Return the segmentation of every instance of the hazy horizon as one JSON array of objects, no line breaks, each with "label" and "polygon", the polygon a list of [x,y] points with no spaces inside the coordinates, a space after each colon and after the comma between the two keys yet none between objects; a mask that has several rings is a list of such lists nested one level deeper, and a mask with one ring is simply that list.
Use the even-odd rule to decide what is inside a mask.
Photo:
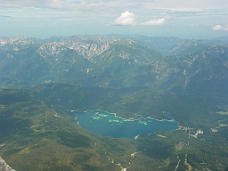
[{"label": "hazy horizon", "polygon": [[22,36],[40,38],[45,38],[55,36],[86,35],[106,35],[110,34],[129,35],[162,36],[169,36],[185,38],[213,38],[217,37],[228,36],[228,2],[225,0],[200,0],[202,1],[193,0],[188,2],[181,0],[167,1],[169,0],[139,1],[132,0],[120,1],[106,0],[102,1],[93,0],[83,1],[65,0],[67,1],[59,0],[38,1],[36,0],[20,0],[22,1],[10,0],[6,1],[0,0],[0,22],[1,24],[0,37],[9,37]]}]

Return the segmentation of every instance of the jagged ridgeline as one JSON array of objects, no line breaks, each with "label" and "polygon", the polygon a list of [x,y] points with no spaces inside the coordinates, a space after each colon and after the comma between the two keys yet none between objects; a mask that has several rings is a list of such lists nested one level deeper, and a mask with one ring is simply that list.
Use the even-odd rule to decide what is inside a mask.
[{"label": "jagged ridgeline", "polygon": [[[152,170],[156,171],[185,170],[226,170],[228,166],[228,148],[227,144],[228,112],[228,43],[227,39],[211,40],[184,40],[176,38],[133,36],[129,37],[111,36],[73,36],[69,37],[57,37],[40,40],[31,38],[0,38],[0,155],[10,167],[18,171],[86,171],[90,170],[99,171],[125,171]],[[161,121],[176,122],[180,125],[178,130],[166,131],[158,130],[150,134],[141,134],[134,139],[130,138],[114,138],[110,136],[102,136],[97,133],[83,129],[77,119],[75,112],[81,113],[96,110],[102,111],[100,116],[106,117],[106,113],[114,113],[121,121],[143,119],[138,123],[146,127],[148,121],[153,122],[152,118]],[[100,119],[98,115],[94,115],[96,119]],[[113,122],[119,121],[114,118]],[[88,124],[94,123],[89,120]]]},{"label": "jagged ridgeline", "polygon": [[228,82],[228,54],[227,56],[228,49],[227,42],[223,40],[184,40],[173,38],[156,38],[142,37],[124,38],[108,36],[104,37],[100,36],[88,37],[81,37],[73,36],[71,37],[63,37],[51,38],[43,40],[24,38],[1,38],[0,51],[0,61],[1,65],[0,70],[1,74],[0,78],[1,82],[1,87],[30,86],[52,82],[59,83],[67,83],[90,87],[94,86],[99,87],[150,87],[174,91],[172,92],[190,93],[213,94],[228,92],[227,86],[223,86]]}]

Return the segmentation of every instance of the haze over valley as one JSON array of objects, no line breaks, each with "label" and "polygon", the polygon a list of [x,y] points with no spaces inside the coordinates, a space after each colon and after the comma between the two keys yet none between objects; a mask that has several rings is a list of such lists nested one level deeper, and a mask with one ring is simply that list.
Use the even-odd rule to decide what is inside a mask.
[{"label": "haze over valley", "polygon": [[80,1],[70,0],[0,0],[0,171],[152,171],[228,171],[228,32],[228,5],[227,0],[193,0],[189,1],[177,0],[161,0],[145,1],[127,0],[123,1],[117,0],[84,0]]},{"label": "haze over valley", "polygon": [[[20,37],[0,39],[0,55],[1,70],[0,83],[1,88],[0,95],[0,131],[1,139],[0,154],[9,167],[18,170],[62,170],[152,170],[206,170],[227,170],[227,113],[228,53],[227,38],[207,39],[183,39],[172,37],[120,36],[114,36],[80,36],[56,37],[41,39]],[[174,123],[169,128],[168,123]]]}]

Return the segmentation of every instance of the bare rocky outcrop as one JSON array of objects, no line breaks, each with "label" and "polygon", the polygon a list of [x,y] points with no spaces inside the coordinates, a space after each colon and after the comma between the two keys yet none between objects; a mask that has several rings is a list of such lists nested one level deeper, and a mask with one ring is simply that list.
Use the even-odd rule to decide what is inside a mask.
[{"label": "bare rocky outcrop", "polygon": [[17,170],[12,169],[0,156],[0,171],[15,171]]}]

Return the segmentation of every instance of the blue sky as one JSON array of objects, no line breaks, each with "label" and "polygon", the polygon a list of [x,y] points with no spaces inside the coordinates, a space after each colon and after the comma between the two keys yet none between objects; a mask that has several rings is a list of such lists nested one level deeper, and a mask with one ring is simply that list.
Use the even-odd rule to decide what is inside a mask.
[{"label": "blue sky", "polygon": [[151,36],[174,36],[188,38],[210,38],[228,35],[228,0],[150,0],[141,1],[131,0],[88,0],[84,1],[72,0],[0,0],[0,36],[10,37],[17,36],[23,36],[43,38],[51,36],[87,35],[122,34],[135,34]]}]

